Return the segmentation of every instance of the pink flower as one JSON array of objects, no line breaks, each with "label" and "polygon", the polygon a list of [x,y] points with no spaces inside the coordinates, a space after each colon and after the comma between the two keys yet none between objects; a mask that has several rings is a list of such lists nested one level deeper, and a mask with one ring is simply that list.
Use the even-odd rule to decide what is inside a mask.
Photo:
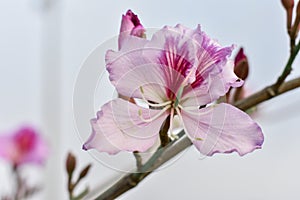
[{"label": "pink flower", "polygon": [[140,21],[137,15],[135,14],[130,10],[129,9],[126,13],[126,15],[122,15],[121,28],[120,27],[119,44],[119,49],[121,49],[122,45],[122,44],[127,37],[131,35],[134,36],[140,37],[144,37],[145,30]]},{"label": "pink flower", "polygon": [[230,87],[239,87],[244,83],[233,72],[234,62],[228,59],[232,51],[232,47],[221,47],[217,42],[212,40],[198,26],[194,31],[181,25],[175,27],[165,27],[154,34],[151,40],[148,40],[130,36],[123,42],[121,50],[117,52],[111,50],[106,53],[106,62],[111,82],[116,88],[119,94],[137,99],[143,103],[134,104],[119,98],[115,99],[105,104],[97,114],[97,118],[91,120],[92,133],[88,140],[83,146],[85,150],[94,148],[101,152],[106,152],[110,154],[115,154],[121,151],[132,151],[146,152],[159,138],[159,131],[166,118],[170,115],[170,134],[172,134],[172,123],[174,116],[178,116],[184,128],[185,132],[194,145],[202,154],[210,156],[216,153],[227,153],[236,152],[240,155],[244,155],[256,149],[261,148],[264,138],[260,127],[244,112],[228,104],[214,104],[219,97],[225,95]]},{"label": "pink flower", "polygon": [[43,164],[48,154],[48,150],[47,146],[45,142],[41,137],[33,128],[29,127],[23,127],[12,134],[8,135],[0,135],[0,156],[9,162],[14,166],[19,166],[28,163]]}]

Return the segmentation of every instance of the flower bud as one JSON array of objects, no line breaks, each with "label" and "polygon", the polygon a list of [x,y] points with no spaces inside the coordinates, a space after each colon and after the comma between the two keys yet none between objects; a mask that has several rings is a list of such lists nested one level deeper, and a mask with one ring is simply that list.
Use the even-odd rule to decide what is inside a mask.
[{"label": "flower bud", "polygon": [[293,9],[294,5],[294,0],[281,0],[282,4],[286,10]]},{"label": "flower bud", "polygon": [[91,166],[91,164],[87,165],[81,172],[79,178],[79,180],[85,177],[89,171]]},{"label": "flower bud", "polygon": [[288,31],[290,31],[292,24],[293,6],[294,8],[294,0],[281,0],[282,4],[284,7],[286,11],[287,15],[287,27]]},{"label": "flower bud", "polygon": [[248,77],[249,71],[249,66],[247,57],[244,53],[243,47],[242,49],[241,47],[235,58],[235,61],[234,72],[240,79],[244,80]]},{"label": "flower bud", "polygon": [[290,32],[290,36],[292,40],[295,40],[297,36],[299,30],[298,29],[300,22],[300,2],[298,2],[296,10],[296,16],[295,21],[292,27]]},{"label": "flower bud", "polygon": [[75,156],[71,153],[68,153],[67,159],[66,162],[66,168],[67,172],[69,175],[70,176],[73,172],[75,170],[76,164],[76,160]]},{"label": "flower bud", "polygon": [[120,29],[119,42],[118,40],[119,46],[119,50],[122,46],[123,41],[127,38],[125,37],[127,37],[131,35],[139,37],[145,37],[144,32],[145,34],[145,30],[139,19],[137,15],[135,14],[130,10],[129,9],[126,13],[126,15],[122,15],[121,27]]}]

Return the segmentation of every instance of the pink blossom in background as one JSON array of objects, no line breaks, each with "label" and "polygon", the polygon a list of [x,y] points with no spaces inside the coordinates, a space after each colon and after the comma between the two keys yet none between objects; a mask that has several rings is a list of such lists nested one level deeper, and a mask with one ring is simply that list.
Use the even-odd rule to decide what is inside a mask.
[{"label": "pink blossom in background", "polygon": [[48,147],[46,143],[38,132],[31,127],[27,126],[22,128],[10,134],[0,134],[0,157],[1,157],[10,163],[14,166],[19,166],[24,164],[31,163],[40,165],[44,163],[47,157],[48,153]]},{"label": "pink blossom in background", "polygon": [[178,24],[176,27],[165,27],[155,33],[151,40],[128,35],[119,51],[109,50],[106,55],[106,63],[111,83],[115,86],[119,94],[125,96],[142,100],[147,106],[141,106],[119,98],[113,100],[105,104],[97,114],[97,118],[91,120],[92,134],[82,148],[86,150],[94,148],[101,152],[106,152],[110,154],[115,154],[121,151],[135,151],[144,152],[151,148],[159,138],[159,131],[166,118],[170,115],[170,130],[172,134],[172,123],[174,116],[178,116],[188,137],[198,150],[205,155],[211,156],[215,153],[227,153],[236,152],[240,155],[244,155],[256,149],[261,148],[264,139],[261,128],[244,112],[228,104],[213,104],[219,97],[225,95],[231,87],[239,87],[244,83],[233,73],[234,63],[229,58],[233,48],[220,46],[216,41],[212,40],[198,27],[193,30]]}]

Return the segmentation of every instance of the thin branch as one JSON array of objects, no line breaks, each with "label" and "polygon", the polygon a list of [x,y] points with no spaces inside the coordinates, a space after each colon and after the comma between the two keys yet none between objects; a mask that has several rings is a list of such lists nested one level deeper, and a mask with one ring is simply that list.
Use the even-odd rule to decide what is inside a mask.
[{"label": "thin branch", "polygon": [[134,158],[135,156],[137,169],[139,171],[142,166],[142,158],[138,151],[134,151],[136,152],[133,152]]},{"label": "thin branch", "polygon": [[297,45],[293,47],[291,47],[291,53],[287,63],[282,73],[278,78],[276,83],[274,84],[273,89],[274,92],[277,93],[279,88],[284,82],[288,75],[291,73],[292,69],[292,65],[300,49],[300,40]]},{"label": "thin branch", "polygon": [[245,111],[256,105],[261,103],[265,101],[275,97],[284,93],[294,89],[298,87],[300,87],[300,77],[299,77],[292,80],[286,82],[282,84],[276,93],[273,89],[275,87],[276,83],[272,85],[268,86],[262,90],[250,96],[235,103],[234,106],[238,107],[240,109]]},{"label": "thin branch", "polygon": [[[164,148],[160,148],[154,155],[146,164],[141,167],[144,172],[138,173],[129,173],[120,179],[113,185],[103,193],[94,200],[109,200],[114,199],[129,190],[135,187],[145,178],[155,170],[188,147],[192,144],[190,140],[185,136],[175,142],[172,142]],[[275,84],[272,85],[238,102],[234,105],[242,110],[246,111],[246,110],[263,102],[274,97],[294,89],[300,86],[300,77],[282,84],[277,93],[272,90]],[[184,131],[179,134],[183,135]]]}]

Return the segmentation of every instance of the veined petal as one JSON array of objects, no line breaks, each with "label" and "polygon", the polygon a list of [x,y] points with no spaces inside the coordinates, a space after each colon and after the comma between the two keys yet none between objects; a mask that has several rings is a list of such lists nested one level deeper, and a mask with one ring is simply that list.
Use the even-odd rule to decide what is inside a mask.
[{"label": "veined petal", "polygon": [[[151,40],[146,46],[153,51],[152,55],[154,62],[158,63],[175,70],[184,77],[187,77],[187,83],[192,83],[195,79],[195,70],[196,72],[195,64],[195,60],[196,54],[193,40],[190,33],[188,28],[186,28],[181,25],[177,25],[176,27],[172,27],[166,26],[154,34]],[[178,80],[170,80],[170,82],[175,82]]]},{"label": "veined petal", "polygon": [[199,86],[195,87],[191,85],[185,88],[182,99],[182,104],[185,108],[185,106],[200,106],[208,104],[216,100],[220,97],[226,94],[231,87],[239,87],[243,85],[244,81],[238,78],[235,74],[233,70],[233,61],[229,60],[223,69],[221,73],[216,74],[212,73],[208,74],[206,78]]},{"label": "veined petal", "polygon": [[198,110],[188,110],[190,111],[181,110],[181,113],[183,121],[187,134],[193,143],[200,152],[205,155],[211,156],[216,153],[227,153],[236,152],[241,156],[260,148],[262,146],[264,139],[261,128],[245,113],[234,107],[228,104],[217,104],[219,105],[212,106]]},{"label": "veined petal", "polygon": [[131,36],[127,36],[123,43],[121,50],[116,52],[117,51],[109,50],[107,51],[105,57],[106,67],[110,75],[109,77],[113,85],[118,81],[122,75],[122,73],[129,71],[133,69],[137,66],[145,64],[150,63],[150,61],[145,59],[142,55],[144,46],[146,45],[147,41],[147,40],[142,38],[136,37],[129,35]]},{"label": "veined petal", "polygon": [[[204,80],[207,73],[212,73],[212,71],[219,72],[221,72],[228,59],[232,52],[233,48],[233,46],[227,47],[223,47],[214,40],[209,38],[205,33],[201,31],[199,25],[197,34],[201,36],[197,36],[197,53],[198,65],[196,74],[197,78],[197,79],[203,77],[204,77]],[[196,84],[198,83],[193,83]]]},{"label": "veined petal", "polygon": [[[144,97],[147,101],[151,101],[157,103],[163,103],[171,99],[175,99],[182,82],[184,81],[184,77],[178,72],[171,67],[165,66],[158,64],[146,64],[135,67],[132,71],[124,72],[122,77],[114,84],[119,94],[130,97],[138,98],[142,99]],[[178,81],[171,82],[172,79],[176,79]],[[173,96],[169,95],[172,94]]]},{"label": "veined petal", "polygon": [[116,99],[104,105],[97,115],[97,119],[91,119],[92,133],[90,137],[83,147],[85,150],[94,148],[101,152],[106,152],[110,154],[115,154],[121,151],[128,151],[132,152],[135,151],[144,152],[152,146],[158,138],[159,130],[168,113],[163,113],[153,121],[149,122],[144,121],[141,119],[147,120],[157,115],[160,111],[143,108],[122,99]]}]

